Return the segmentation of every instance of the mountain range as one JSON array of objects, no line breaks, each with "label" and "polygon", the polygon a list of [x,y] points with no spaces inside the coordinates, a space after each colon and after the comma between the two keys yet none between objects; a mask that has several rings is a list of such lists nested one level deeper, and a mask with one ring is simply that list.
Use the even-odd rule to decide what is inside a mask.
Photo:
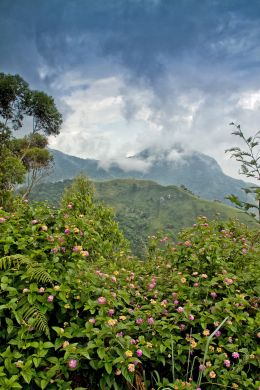
[{"label": "mountain range", "polygon": [[[55,182],[73,178],[81,173],[87,175],[91,180],[100,181],[116,179],[124,179],[129,178],[155,181],[162,185],[173,185],[185,187],[197,196],[207,199],[223,201],[227,203],[230,202],[224,198],[228,195],[233,194],[243,200],[247,200],[245,193],[240,189],[248,186],[247,183],[224,174],[221,168],[214,158],[198,152],[192,152],[188,154],[182,153],[177,150],[159,151],[147,149],[129,159],[125,159],[123,166],[131,165],[134,166],[138,163],[138,169],[124,169],[116,162],[111,163],[108,167],[104,168],[99,160],[89,159],[84,159],[66,154],[56,150],[51,149],[54,159],[54,167],[53,172],[44,180],[50,182]],[[178,158],[172,157],[177,154]]]}]

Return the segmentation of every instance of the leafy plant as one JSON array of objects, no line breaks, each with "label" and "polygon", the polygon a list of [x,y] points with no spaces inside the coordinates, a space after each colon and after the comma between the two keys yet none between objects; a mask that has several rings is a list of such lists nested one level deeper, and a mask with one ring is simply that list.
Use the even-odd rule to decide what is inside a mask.
[{"label": "leafy plant", "polygon": [[[234,147],[225,151],[231,153],[231,157],[234,157],[241,165],[241,169],[239,173],[249,178],[260,180],[260,151],[259,147],[260,131],[253,135],[247,138],[244,133],[241,129],[240,125],[237,125],[232,122],[230,125],[235,126],[236,130],[232,134],[236,135],[242,140],[245,145],[245,149],[241,149],[240,147]],[[256,215],[251,211],[256,209],[258,217],[258,221],[260,222],[260,187],[251,185],[243,189],[246,194],[253,194],[255,203],[242,201],[238,197],[233,194],[227,197],[234,205],[252,215]]]},{"label": "leafy plant", "polygon": [[126,243],[113,218],[111,211],[93,202],[93,191],[89,182],[81,176],[65,193],[60,210],[44,204],[31,205],[17,200],[15,213],[0,210],[0,280],[1,284],[0,307],[0,387],[4,389],[19,388],[26,389],[113,389],[122,390],[135,388],[139,390],[158,389],[196,389],[199,382],[203,390],[214,387],[258,389],[258,377],[259,299],[259,270],[258,263],[260,248],[256,233],[236,221],[227,222],[209,221],[204,217],[199,218],[194,226],[181,232],[176,242],[164,236],[151,236],[147,261],[142,261],[130,255]]},{"label": "leafy plant", "polygon": [[[52,156],[46,148],[48,142],[46,136],[59,134],[62,118],[55,105],[53,98],[42,92],[30,90],[28,84],[18,75],[8,75],[0,72],[0,145],[0,205],[11,208],[13,203],[13,192],[17,184],[23,184],[27,172],[27,187],[23,197],[26,198],[30,192],[32,188],[46,172],[50,166],[52,161]],[[21,138],[13,137],[13,132],[22,128],[25,118],[30,118],[32,123],[31,135]]]}]

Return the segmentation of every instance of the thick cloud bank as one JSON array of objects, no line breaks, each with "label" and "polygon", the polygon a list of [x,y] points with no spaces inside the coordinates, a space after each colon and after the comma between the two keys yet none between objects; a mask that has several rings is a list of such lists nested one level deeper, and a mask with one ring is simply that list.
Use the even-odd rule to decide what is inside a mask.
[{"label": "thick cloud bank", "polygon": [[[225,156],[224,150],[234,145],[238,141],[230,134],[229,121],[239,122],[250,134],[259,129],[260,117],[260,7],[259,0],[185,0],[181,1],[165,0],[72,0],[68,1],[58,0],[1,0],[0,5],[0,44],[1,50],[0,63],[1,71],[20,74],[35,88],[42,89],[54,96],[60,109],[64,115],[63,129],[59,137],[50,140],[51,147],[82,157],[98,158],[105,167],[112,161],[118,161],[126,170],[138,161],[123,157],[139,153],[146,148],[157,147],[168,150],[172,146],[181,145],[188,154],[192,150],[198,150],[215,157],[227,173],[235,175],[239,167]],[[172,159],[181,157],[172,151]],[[139,162],[139,169],[147,168]]]}]

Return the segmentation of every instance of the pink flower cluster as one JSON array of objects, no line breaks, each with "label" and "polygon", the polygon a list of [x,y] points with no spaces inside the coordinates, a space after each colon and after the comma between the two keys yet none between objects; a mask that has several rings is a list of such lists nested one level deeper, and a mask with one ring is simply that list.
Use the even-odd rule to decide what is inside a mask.
[{"label": "pink flower cluster", "polygon": [[53,295],[49,295],[47,299],[48,302],[53,302],[54,298],[54,296]]},{"label": "pink flower cluster", "polygon": [[152,276],[151,282],[148,287],[148,289],[149,291],[155,288],[156,286],[157,280],[156,276]]},{"label": "pink flower cluster", "polygon": [[105,304],[106,304],[106,298],[102,296],[100,297],[99,297],[97,301],[98,301],[98,303],[102,305]]},{"label": "pink flower cluster", "polygon": [[70,359],[68,362],[68,364],[69,368],[74,369],[76,368],[78,363],[76,359]]},{"label": "pink flower cluster", "polygon": [[234,280],[231,278],[225,278],[224,281],[227,285],[229,285],[233,284]]}]

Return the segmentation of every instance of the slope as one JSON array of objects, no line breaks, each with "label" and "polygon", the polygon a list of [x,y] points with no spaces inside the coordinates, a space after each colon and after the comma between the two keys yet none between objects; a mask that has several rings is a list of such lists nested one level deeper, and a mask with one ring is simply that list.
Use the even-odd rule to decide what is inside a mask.
[{"label": "slope", "polygon": [[[97,200],[113,208],[120,226],[128,239],[130,240],[134,253],[142,253],[147,243],[147,236],[155,234],[160,231],[172,238],[176,237],[181,228],[192,225],[196,220],[197,216],[204,215],[209,218],[218,218],[221,220],[226,220],[230,218],[237,218],[242,222],[246,223],[252,226],[256,226],[256,222],[251,218],[245,214],[229,206],[219,202],[200,199],[187,191],[175,186],[162,186],[154,182],[141,180],[129,179],[95,182],[96,196]],[[70,185],[72,181],[68,181],[54,183],[42,184],[36,187],[31,195],[31,199],[40,201],[47,200],[52,204],[57,205],[64,188]]]}]

